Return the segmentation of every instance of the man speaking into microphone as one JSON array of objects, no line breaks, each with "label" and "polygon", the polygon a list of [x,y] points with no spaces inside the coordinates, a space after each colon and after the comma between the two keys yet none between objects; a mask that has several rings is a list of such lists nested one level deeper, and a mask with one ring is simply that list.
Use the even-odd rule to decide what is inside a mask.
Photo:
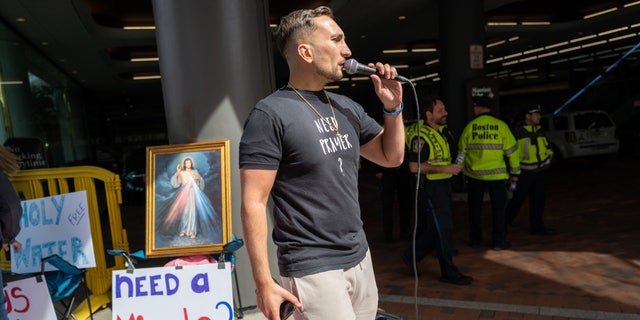
[{"label": "man speaking into microphone", "polygon": [[[351,54],[343,32],[336,22],[330,7],[322,7],[295,11],[283,17],[275,33],[277,47],[287,62],[289,69],[289,83],[257,103],[246,120],[239,148],[239,162],[242,194],[241,216],[245,241],[255,281],[258,307],[269,320],[278,319],[280,306],[287,300],[295,305],[294,319],[374,319],[377,311],[378,293],[367,240],[363,228],[358,197],[358,163],[361,156],[383,167],[396,167],[402,163],[404,155],[404,139],[402,86],[395,68],[379,62],[368,66],[376,71],[370,76],[384,112],[384,128],[366,114],[363,107],[348,97],[323,90],[326,84],[342,79],[346,61]],[[273,204],[273,240],[277,247],[278,266],[283,286],[278,285],[271,277],[267,249],[267,207],[270,196]]]},{"label": "man speaking into microphone", "polygon": [[[378,74],[378,70],[374,68],[369,67],[359,63],[354,59],[347,59],[344,64],[344,68],[343,68],[346,73],[351,75],[355,74],[370,75],[374,74]],[[393,79],[399,81],[406,83],[411,81],[410,80],[400,75],[396,75]]]}]

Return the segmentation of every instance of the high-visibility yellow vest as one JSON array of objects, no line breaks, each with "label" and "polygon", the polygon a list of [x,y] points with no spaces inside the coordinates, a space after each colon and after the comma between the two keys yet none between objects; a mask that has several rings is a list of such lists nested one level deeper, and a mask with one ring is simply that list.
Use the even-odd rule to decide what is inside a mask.
[{"label": "high-visibility yellow vest", "polygon": [[[450,148],[447,140],[441,132],[437,131],[420,120],[420,134],[417,133],[416,126],[418,126],[418,122],[413,123],[405,128],[405,141],[411,153],[420,153],[424,145],[424,140],[429,144],[429,154],[426,162],[430,165],[434,166],[451,164],[451,159]],[[428,180],[439,180],[451,178],[453,176],[448,173],[426,173],[425,175]]]},{"label": "high-visibility yellow vest", "polygon": [[510,175],[515,175],[520,174],[520,160],[517,142],[514,136],[505,122],[487,113],[479,115],[467,124],[464,129],[459,140],[459,150],[465,150],[464,173],[466,176],[480,180],[499,180],[508,179]]},{"label": "high-visibility yellow vest", "polygon": [[520,154],[520,166],[522,170],[530,171],[534,172],[543,170],[550,166],[553,154],[553,151],[550,147],[549,141],[543,133],[540,126],[524,125],[513,130],[514,135],[517,140]]}]

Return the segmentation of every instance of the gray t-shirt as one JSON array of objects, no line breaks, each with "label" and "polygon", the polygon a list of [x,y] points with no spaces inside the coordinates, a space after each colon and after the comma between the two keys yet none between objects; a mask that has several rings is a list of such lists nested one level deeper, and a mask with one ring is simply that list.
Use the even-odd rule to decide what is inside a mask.
[{"label": "gray t-shirt", "polygon": [[[292,89],[285,87],[258,102],[246,120],[239,148],[239,168],[278,170],[271,195],[274,205],[274,222],[273,239],[278,248],[278,259],[281,276],[298,277],[324,271],[352,267],[363,259],[368,249],[368,244],[362,226],[358,196],[358,169],[360,157],[360,146],[374,138],[383,129],[376,121],[367,115],[359,104],[344,96],[327,92],[334,108],[335,120],[323,92],[299,91],[326,120],[322,120]],[[331,130],[326,121],[331,121],[334,128],[336,121],[341,137]]]}]

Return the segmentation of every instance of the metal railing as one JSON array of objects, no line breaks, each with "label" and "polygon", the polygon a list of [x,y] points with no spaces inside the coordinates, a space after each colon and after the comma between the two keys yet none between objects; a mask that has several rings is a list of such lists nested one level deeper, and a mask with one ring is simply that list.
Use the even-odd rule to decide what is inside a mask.
[{"label": "metal railing", "polygon": [[[98,309],[104,307],[111,299],[111,283],[112,271],[125,268],[124,259],[114,259],[110,256],[108,262],[105,248],[125,250],[127,253],[130,249],[126,231],[122,225],[120,206],[122,202],[120,177],[116,174],[103,168],[91,166],[76,166],[72,167],[23,170],[10,179],[19,196],[24,200],[28,200],[85,190],[89,209],[90,224],[96,263],[96,267],[87,269],[87,286],[92,291],[91,302],[92,307]],[[88,316],[87,303],[85,301],[74,310],[74,315],[79,319],[86,319],[82,316],[85,312]],[[1,249],[2,270],[10,270],[10,261]]]}]

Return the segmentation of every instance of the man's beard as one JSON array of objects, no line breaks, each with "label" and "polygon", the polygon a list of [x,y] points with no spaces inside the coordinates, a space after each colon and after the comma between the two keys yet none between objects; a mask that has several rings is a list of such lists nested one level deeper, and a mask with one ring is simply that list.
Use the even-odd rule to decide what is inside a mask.
[{"label": "man's beard", "polygon": [[321,68],[317,69],[317,74],[329,80],[328,82],[333,82],[341,80],[343,78],[343,74],[341,70],[333,71],[335,70],[328,70],[320,69]]}]

